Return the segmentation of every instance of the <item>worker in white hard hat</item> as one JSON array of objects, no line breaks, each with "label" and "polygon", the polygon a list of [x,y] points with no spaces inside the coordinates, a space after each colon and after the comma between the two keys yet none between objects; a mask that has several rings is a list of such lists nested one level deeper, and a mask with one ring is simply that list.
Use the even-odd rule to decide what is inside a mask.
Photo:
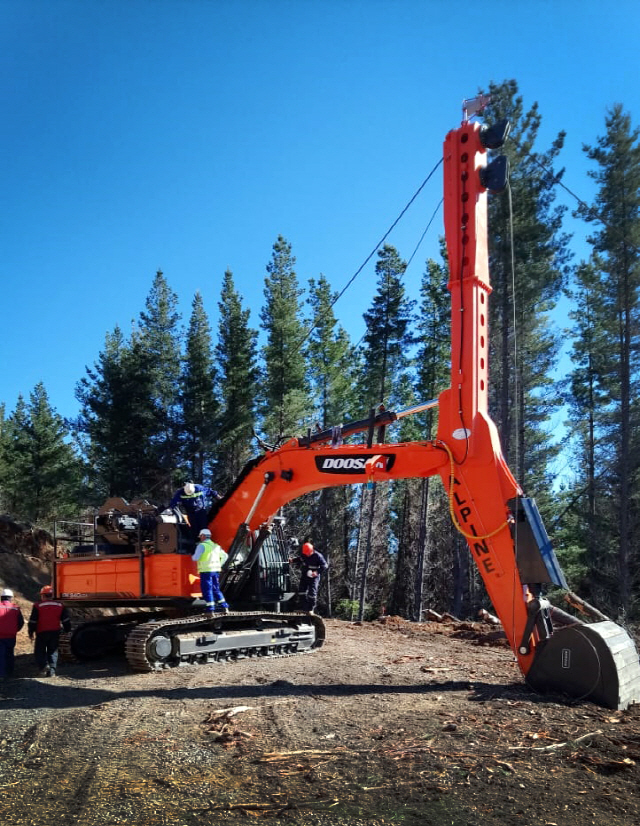
[{"label": "worker in white hard hat", "polygon": [[208,513],[213,500],[222,498],[216,490],[205,486],[188,481],[174,493],[168,507],[172,509],[179,506],[186,516],[191,529],[191,536],[194,543],[198,539],[200,530],[207,527],[208,521]]},{"label": "worker in white hard hat", "polygon": [[205,612],[212,613],[217,610],[224,613],[228,613],[228,605],[220,588],[219,575],[227,556],[226,552],[216,543],[212,540],[210,530],[205,528],[199,532],[199,542],[191,558],[196,562],[200,579],[201,592],[206,605]]},{"label": "worker in white hard hat", "polygon": [[20,607],[14,603],[14,592],[6,587],[0,594],[0,679],[4,680],[13,676],[15,658],[14,654],[17,634],[24,625],[24,619]]}]

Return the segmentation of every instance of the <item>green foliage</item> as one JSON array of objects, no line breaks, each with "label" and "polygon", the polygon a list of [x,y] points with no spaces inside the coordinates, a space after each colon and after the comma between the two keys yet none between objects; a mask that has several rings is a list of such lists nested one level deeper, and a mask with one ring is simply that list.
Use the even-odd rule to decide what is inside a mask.
[{"label": "green foliage", "polygon": [[216,371],[214,366],[210,325],[204,307],[202,296],[199,292],[194,296],[186,340],[186,348],[181,377],[181,407],[179,415],[180,431],[184,454],[184,465],[189,471],[181,475],[200,480],[208,479],[215,456],[213,436],[219,407],[216,391]]},{"label": "green foliage", "polygon": [[264,293],[265,301],[261,314],[262,327],[266,334],[267,340],[262,352],[265,369],[264,373],[262,414],[263,426],[269,441],[275,442],[298,434],[304,430],[304,424],[309,418],[310,406],[303,348],[304,330],[301,315],[301,291],[294,268],[295,261],[290,244],[280,235],[273,247],[271,260],[267,266]]},{"label": "green foliage", "polygon": [[145,309],[140,315],[138,339],[135,344],[139,349],[141,359],[148,365],[149,375],[150,405],[149,412],[154,420],[149,446],[153,468],[148,468],[148,491],[157,495],[161,490],[166,494],[172,486],[167,484],[176,468],[176,456],[180,455],[181,438],[179,416],[181,364],[180,355],[183,335],[179,327],[180,315],[177,309],[178,297],[170,287],[162,271],[158,269],[146,300]]},{"label": "green foliage", "polygon": [[256,415],[259,371],[257,364],[257,332],[249,326],[249,310],[243,309],[241,297],[236,290],[231,272],[227,271],[224,276],[219,305],[218,341],[215,352],[219,381],[222,408],[219,415],[217,434],[217,453],[215,463],[216,485],[224,489],[229,488],[251,456],[253,432],[256,426]]},{"label": "green foliage", "polygon": [[361,380],[362,392],[361,396],[367,405],[373,407],[383,403],[390,409],[407,401],[406,395],[407,383],[403,380],[407,377],[411,362],[409,351],[413,343],[411,328],[415,303],[407,297],[403,281],[406,264],[393,246],[385,245],[378,253],[378,260],[376,264],[377,290],[370,308],[363,315],[367,328],[364,339]]},{"label": "green foliage", "polygon": [[542,119],[536,102],[526,112],[515,80],[490,86],[491,102],[485,115],[489,123],[506,117],[511,123],[510,138],[499,151],[508,156],[510,164],[510,194],[489,197],[489,254],[493,294],[490,306],[490,394],[492,411],[500,434],[504,453],[516,477],[527,491],[538,499],[541,510],[548,512],[550,482],[547,467],[559,450],[549,437],[551,421],[562,400],[552,379],[558,356],[559,340],[551,326],[550,315],[557,302],[568,273],[568,237],[561,231],[564,208],[554,205],[557,186],[563,174],[554,172],[553,166],[563,146],[564,133],[560,132],[548,149],[541,151],[537,148]]},{"label": "green foliage", "polygon": [[[338,601],[334,609],[334,616],[339,619],[351,621],[355,620],[358,616],[359,608],[359,601],[344,598]],[[364,608],[364,613],[363,617],[364,621],[374,621],[380,616],[380,612],[379,608],[366,604]]]},{"label": "green foliage", "polygon": [[337,297],[322,274],[318,280],[310,279],[308,303],[312,312],[310,322],[311,332],[308,336],[307,350],[308,378],[313,398],[317,421],[322,429],[341,423],[346,409],[351,409],[355,402],[354,384],[355,380],[355,355],[351,346],[348,335],[342,326],[338,325],[332,308]]},{"label": "green foliage", "polygon": [[75,428],[87,440],[86,455],[92,471],[91,484],[95,492],[94,502],[98,503],[106,496],[119,495],[129,499],[150,491],[161,476],[154,444],[158,431],[158,420],[154,403],[155,394],[150,353],[143,345],[139,334],[133,334],[130,343],[125,342],[120,329],[116,328],[113,333],[107,335],[104,348],[93,368],[87,368],[87,375],[76,385],[76,396],[81,406]]},{"label": "green foliage", "polygon": [[51,408],[44,384],[40,383],[32,391],[28,405],[20,395],[14,412],[3,424],[0,442],[0,467],[2,471],[2,494],[5,505],[16,517],[35,523],[48,524],[58,515],[69,515],[77,509],[82,491],[83,466],[70,442],[70,435],[61,417]]},{"label": "green foliage", "polygon": [[[355,357],[346,331],[338,325],[333,310],[336,297],[325,277],[321,275],[318,280],[309,279],[308,302],[311,312],[307,348],[307,371],[317,426],[322,430],[341,424],[345,421],[345,412],[355,405]],[[309,519],[314,528],[314,541],[331,560],[331,574],[329,582],[338,596],[348,593],[348,581],[350,577],[350,550],[355,528],[355,515],[352,507],[355,495],[353,488],[338,487],[325,489],[305,497],[309,504]]]},{"label": "green foliage", "polygon": [[613,616],[619,611],[633,617],[637,610],[638,566],[640,559],[640,508],[640,407],[637,401],[640,390],[640,349],[637,342],[640,325],[640,260],[640,130],[632,128],[630,116],[616,104],[605,119],[606,132],[593,146],[584,146],[587,157],[597,165],[589,174],[598,186],[593,205],[582,205],[577,212],[595,227],[589,239],[593,252],[590,261],[579,266],[570,295],[573,302],[573,370],[568,383],[570,419],[576,467],[580,468],[581,495],[575,495],[572,510],[577,517],[574,541],[584,546],[588,573],[584,582],[594,602],[597,598]]}]

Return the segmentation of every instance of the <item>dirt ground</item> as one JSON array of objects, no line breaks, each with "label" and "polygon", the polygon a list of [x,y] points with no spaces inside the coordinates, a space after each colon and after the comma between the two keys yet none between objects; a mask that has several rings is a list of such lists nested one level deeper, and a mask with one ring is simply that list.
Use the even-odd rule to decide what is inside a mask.
[{"label": "dirt ground", "polygon": [[95,664],[63,664],[56,679],[38,678],[25,630],[19,636],[16,677],[0,690],[0,821],[18,826],[51,822],[89,826],[189,826],[202,823],[378,826],[389,824],[448,826],[574,826],[580,824],[627,826],[640,823],[640,705],[621,713],[529,691],[508,648],[489,633],[472,634],[466,626],[409,623],[390,619],[362,625],[328,620],[326,645],[312,654],[182,668],[151,674],[134,674],[117,658]]}]

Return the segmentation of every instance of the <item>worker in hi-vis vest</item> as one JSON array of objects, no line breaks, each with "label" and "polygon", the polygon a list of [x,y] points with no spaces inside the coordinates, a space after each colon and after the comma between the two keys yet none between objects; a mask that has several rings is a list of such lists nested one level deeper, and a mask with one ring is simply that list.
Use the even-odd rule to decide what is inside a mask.
[{"label": "worker in hi-vis vest", "polygon": [[226,552],[216,543],[212,542],[210,529],[202,529],[199,534],[200,541],[196,548],[192,558],[196,563],[200,579],[201,590],[203,599],[206,603],[205,612],[213,612],[217,610],[228,613],[228,605],[220,588],[219,575],[227,556]]}]

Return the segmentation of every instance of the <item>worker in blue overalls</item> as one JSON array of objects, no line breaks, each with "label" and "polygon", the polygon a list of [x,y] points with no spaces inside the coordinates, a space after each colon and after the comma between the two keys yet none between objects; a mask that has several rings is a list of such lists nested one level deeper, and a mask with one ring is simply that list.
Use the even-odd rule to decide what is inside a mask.
[{"label": "worker in blue overalls", "polygon": [[202,485],[191,482],[186,482],[183,487],[178,489],[174,494],[169,504],[169,508],[173,509],[179,506],[187,518],[191,531],[191,536],[194,542],[197,541],[201,530],[207,527],[208,519],[208,513],[212,500],[222,498],[218,492]]},{"label": "worker in blue overalls", "polygon": [[191,558],[196,562],[200,580],[202,597],[206,604],[205,612],[221,611],[228,614],[229,607],[220,588],[219,576],[227,556],[226,552],[216,543],[212,540],[210,530],[205,528],[200,531],[198,544]]}]

